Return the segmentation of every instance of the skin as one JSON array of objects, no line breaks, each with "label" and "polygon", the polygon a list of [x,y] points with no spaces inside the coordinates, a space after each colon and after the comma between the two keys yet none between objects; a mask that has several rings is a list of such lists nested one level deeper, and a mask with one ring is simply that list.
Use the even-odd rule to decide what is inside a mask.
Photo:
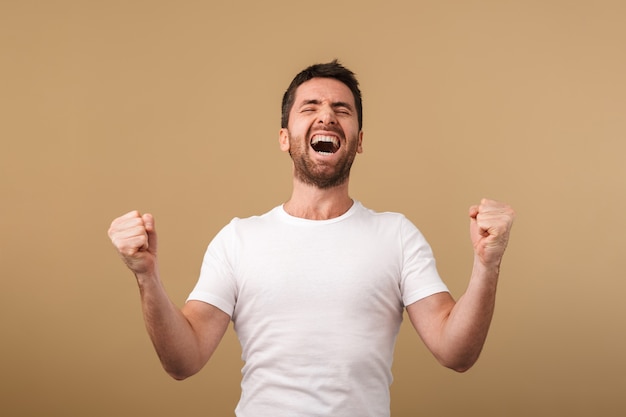
[{"label": "skin", "polygon": [[438,293],[407,306],[407,312],[414,327],[426,345],[442,365],[460,372],[470,369],[477,360],[485,342],[494,311],[497,285],[501,261],[509,239],[509,234],[515,214],[509,205],[492,200],[482,199],[480,204],[469,208],[470,225],[470,235],[474,249],[474,262],[469,284],[464,294],[455,302],[449,293]]},{"label": "skin", "polygon": [[175,379],[181,380],[198,372],[214,353],[230,322],[230,318],[226,313],[211,305],[197,301],[190,301],[180,309],[173,304],[166,293],[160,278],[157,257],[157,238],[154,219],[150,213],[142,215],[136,211],[131,211],[113,221],[108,233],[124,262],[135,275],[140,292],[142,309],[146,328],[165,371]]},{"label": "skin", "polygon": [[[282,151],[290,153],[293,161],[293,188],[291,197],[284,205],[285,211],[294,216],[315,220],[330,219],[344,214],[353,204],[348,188],[350,167],[356,155],[362,152],[363,133],[359,128],[352,93],[345,85],[335,79],[315,78],[302,84],[296,92],[296,99],[290,113],[289,125],[279,131],[279,146]],[[515,214],[509,205],[484,198],[480,203],[469,208],[470,235],[474,250],[474,263],[467,290],[456,302],[449,293],[438,293],[407,306],[407,312],[414,327],[428,348],[442,365],[460,372],[467,371],[476,361],[484,344],[493,314],[500,266]],[[229,325],[230,317],[212,305],[198,301],[190,301],[180,309],[172,303],[165,291],[160,278],[157,257],[157,237],[153,215],[132,211],[114,220],[108,233],[121,258],[135,275],[141,296],[141,304],[147,330],[165,370],[175,379],[183,379],[198,372],[211,357]],[[341,144],[334,154],[319,154],[310,145],[311,139],[315,134],[335,135]]]},{"label": "skin", "polygon": [[[342,182],[331,188],[320,188],[302,178],[307,175],[304,166],[307,161],[312,166],[311,170],[321,176],[337,175],[338,167],[351,164],[357,153],[362,153],[363,132],[359,128],[353,95],[346,85],[336,80],[324,78],[316,78],[300,85],[297,90],[295,101],[290,113],[288,128],[281,129],[279,133],[280,150],[291,153],[293,164],[293,183],[292,196],[284,205],[285,210],[293,216],[317,220],[327,219],[339,216],[347,211],[352,206],[352,200],[348,194],[349,176]],[[317,134],[336,135],[341,143],[338,151],[330,155],[318,154],[310,145],[311,138]]]}]

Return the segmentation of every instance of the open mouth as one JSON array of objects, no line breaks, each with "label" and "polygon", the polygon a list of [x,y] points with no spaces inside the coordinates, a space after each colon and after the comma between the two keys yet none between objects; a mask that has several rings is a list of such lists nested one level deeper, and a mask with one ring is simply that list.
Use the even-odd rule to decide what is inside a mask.
[{"label": "open mouth", "polygon": [[321,154],[334,154],[340,147],[340,143],[337,137],[334,136],[316,135],[311,139],[311,145],[313,149],[317,152]]}]

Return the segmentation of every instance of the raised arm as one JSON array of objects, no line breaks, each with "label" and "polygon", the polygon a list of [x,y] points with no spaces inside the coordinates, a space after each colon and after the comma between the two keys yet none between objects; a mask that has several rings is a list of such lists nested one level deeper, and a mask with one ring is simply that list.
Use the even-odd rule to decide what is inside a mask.
[{"label": "raised arm", "polygon": [[455,302],[448,293],[438,293],[407,306],[407,311],[413,325],[428,348],[443,365],[460,372],[468,370],[477,360],[485,342],[494,310],[497,285],[501,261],[509,239],[509,234],[515,215],[511,207],[505,204],[491,200],[483,199],[480,204],[470,208],[470,233],[474,251],[474,264],[469,284],[464,294]]},{"label": "raised arm", "polygon": [[166,293],[159,276],[157,257],[157,237],[153,215],[147,214],[141,215],[138,211],[132,211],[114,220],[108,232],[110,238],[124,262],[135,275],[140,291],[142,309],[147,330],[164,369],[175,379],[183,379],[196,373],[205,365],[221,340],[228,326],[230,318],[227,314],[215,307],[199,301],[189,301],[181,310],[173,304]]}]

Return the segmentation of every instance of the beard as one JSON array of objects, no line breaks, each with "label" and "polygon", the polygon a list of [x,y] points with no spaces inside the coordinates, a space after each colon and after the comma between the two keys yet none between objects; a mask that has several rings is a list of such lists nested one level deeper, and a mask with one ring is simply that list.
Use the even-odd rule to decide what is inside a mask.
[{"label": "beard", "polygon": [[289,153],[292,159],[294,170],[294,177],[301,182],[305,184],[314,186],[320,189],[327,189],[343,185],[349,178],[351,167],[354,161],[357,151],[357,137],[346,141],[341,145],[347,147],[345,151],[341,149],[336,152],[343,151],[343,157],[332,161],[314,161],[309,154],[310,146],[308,141],[301,137],[293,137],[289,133],[289,138],[290,148]]}]

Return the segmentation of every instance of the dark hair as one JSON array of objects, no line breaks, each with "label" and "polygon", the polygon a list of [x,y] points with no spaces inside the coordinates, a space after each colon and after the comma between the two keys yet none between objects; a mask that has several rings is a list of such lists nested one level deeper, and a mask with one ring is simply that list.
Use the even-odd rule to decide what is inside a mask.
[{"label": "dark hair", "polygon": [[354,73],[343,66],[336,59],[329,63],[311,65],[296,75],[283,96],[282,103],[282,107],[281,128],[286,128],[288,124],[289,114],[295,100],[295,94],[298,87],[305,82],[315,78],[333,78],[345,84],[351,91],[354,97],[358,120],[360,130],[362,127],[362,99],[359,85]]}]

